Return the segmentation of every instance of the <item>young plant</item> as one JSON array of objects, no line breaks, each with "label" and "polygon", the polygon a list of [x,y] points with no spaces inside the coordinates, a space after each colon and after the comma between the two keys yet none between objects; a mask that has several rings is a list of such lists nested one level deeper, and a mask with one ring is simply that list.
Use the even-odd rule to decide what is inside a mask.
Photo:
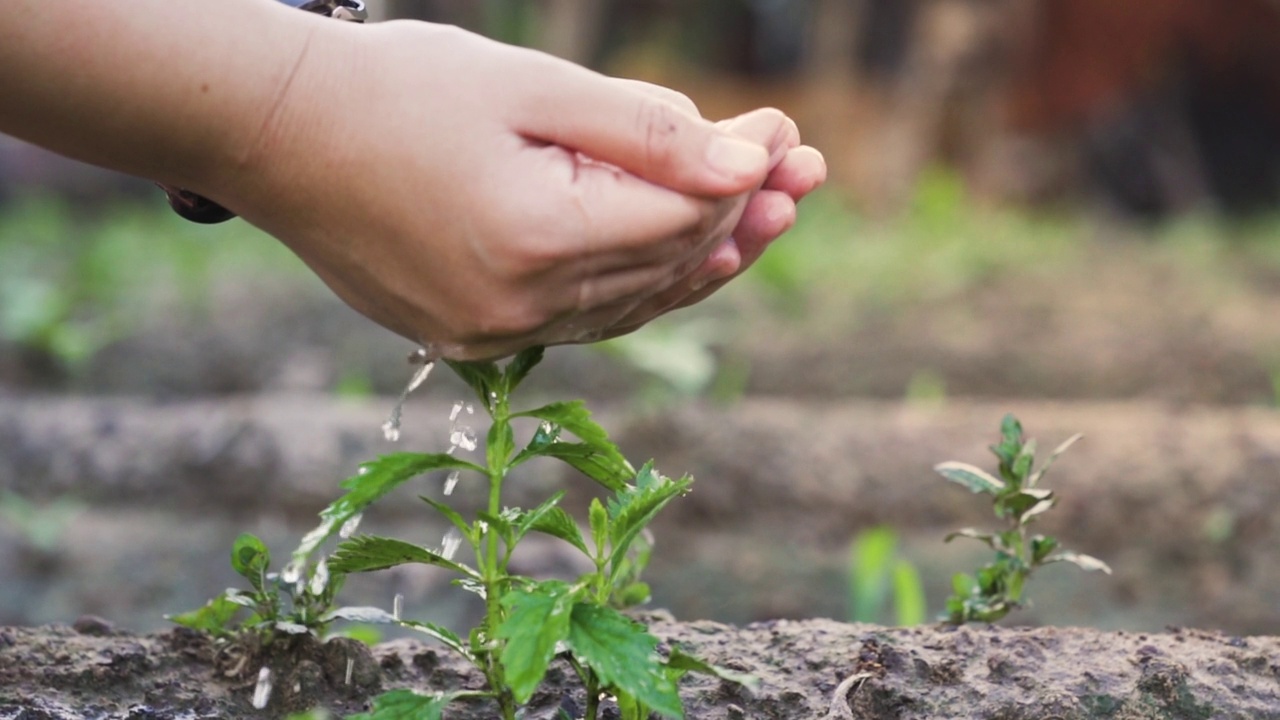
[{"label": "young plant", "polygon": [[[321,525],[304,537],[286,571],[296,575],[309,565],[311,554],[335,534],[345,537],[327,564],[333,577],[415,563],[441,567],[456,574],[455,585],[482,597],[485,610],[481,623],[465,639],[443,627],[372,608],[340,608],[320,615],[322,621],[341,619],[394,624],[429,635],[476,666],[487,680],[487,690],[424,695],[400,689],[378,697],[368,718],[440,718],[446,704],[459,700],[490,699],[504,720],[514,720],[519,707],[530,699],[554,658],[562,655],[580,678],[586,691],[585,719],[597,719],[602,695],[615,696],[623,720],[646,720],[653,711],[668,717],[683,716],[676,681],[688,670],[742,682],[748,678],[715,667],[674,649],[664,658],[657,653],[658,640],[642,625],[616,609],[647,600],[649,588],[638,579],[651,547],[644,528],[668,502],[688,491],[691,478],[674,480],[658,473],[650,462],[636,472],[580,402],[556,402],[526,410],[514,410],[510,395],[542,357],[541,347],[520,353],[502,369],[493,363],[448,363],[472,389],[491,418],[482,465],[445,453],[395,453],[366,464],[341,486],[348,492],[321,512]],[[365,508],[402,483],[436,469],[479,475],[488,485],[487,506],[469,519],[442,501],[420,498],[453,525],[457,545],[448,541],[439,550],[393,538],[363,535],[348,538],[340,529],[356,523]],[[587,534],[560,505],[562,491],[530,510],[504,505],[502,491],[511,471],[532,459],[555,458],[584,473],[609,492],[608,499],[590,502]],[[544,533],[567,542],[589,558],[594,569],[573,581],[538,580],[509,573],[509,562],[516,547],[529,532]],[[525,419],[538,423],[528,440],[518,445],[513,422]],[[458,543],[470,547],[473,562],[453,559]]]},{"label": "young plant", "polygon": [[1053,461],[1080,438],[1078,434],[1068,439],[1053,451],[1040,469],[1034,470],[1035,440],[1024,438],[1021,423],[1012,415],[1005,415],[1001,425],[1001,442],[990,447],[998,460],[998,478],[975,466],[957,462],[944,462],[934,467],[939,475],[976,493],[991,496],[996,517],[1006,522],[1006,529],[994,533],[967,528],[947,535],[946,542],[958,537],[972,538],[988,545],[996,554],[995,560],[981,567],[975,577],[961,572],[953,577],[953,595],[947,599],[947,620],[955,625],[974,621],[993,622],[1026,603],[1024,596],[1025,584],[1036,569],[1051,563],[1068,562],[1088,571],[1097,570],[1110,574],[1110,568],[1098,558],[1061,549],[1055,537],[1029,533],[1030,525],[1058,502],[1052,491],[1038,486]]},{"label": "young plant", "polygon": [[897,551],[898,534],[889,526],[877,526],[859,533],[851,545],[849,556],[849,581],[850,619],[854,622],[873,623],[881,621],[884,607],[891,594],[896,625],[905,627],[924,623],[926,618],[926,599],[918,570],[910,561],[901,557]]},{"label": "young plant", "polygon": [[343,581],[341,574],[331,574],[326,563],[318,563],[307,578],[301,577],[295,565],[287,567],[284,573],[269,573],[270,552],[262,541],[252,534],[244,533],[237,538],[231,551],[231,565],[236,572],[248,581],[250,590],[228,589],[198,609],[166,618],[182,626],[207,632],[219,638],[229,638],[251,634],[265,643],[277,633],[323,635],[331,619],[330,609]]}]

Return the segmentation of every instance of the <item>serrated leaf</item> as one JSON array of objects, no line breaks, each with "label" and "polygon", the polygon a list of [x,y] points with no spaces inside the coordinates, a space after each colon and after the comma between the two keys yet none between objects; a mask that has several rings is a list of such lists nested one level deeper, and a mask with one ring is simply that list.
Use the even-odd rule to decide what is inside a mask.
[{"label": "serrated leaf", "polygon": [[505,671],[505,678],[517,702],[526,703],[541,682],[558,644],[569,636],[571,612],[578,593],[567,583],[560,581],[547,581],[537,584],[533,589],[510,591],[503,596],[502,604],[509,614],[496,631],[497,637],[506,641],[501,650],[501,661]]},{"label": "serrated leaf", "polygon": [[410,690],[394,690],[381,694],[373,700],[373,709],[369,712],[348,716],[348,720],[441,720],[444,708],[456,697],[457,693],[438,693],[430,695],[423,695]]},{"label": "serrated leaf", "polygon": [[513,468],[534,457],[543,456],[548,447],[558,442],[562,427],[543,420],[539,425],[528,443],[510,462],[509,467]]},{"label": "serrated leaf", "polygon": [[1024,481],[1030,473],[1034,460],[1036,445],[1035,439],[1030,439],[1024,444],[1015,458],[1012,464],[1011,469],[1013,477],[1020,482]]},{"label": "serrated leaf", "polygon": [[616,494],[609,504],[611,552],[609,560],[611,581],[617,574],[627,551],[636,536],[668,502],[687,491],[693,480],[687,476],[677,481],[659,475],[654,471],[651,462],[645,465],[639,475],[643,479],[640,485]]},{"label": "serrated leaf", "polygon": [[362,535],[342,542],[329,561],[330,570],[343,573],[367,572],[384,569],[407,563],[427,564],[445,568],[475,578],[480,576],[471,568],[448,559],[437,553],[417,545],[396,539],[374,536]]},{"label": "serrated leaf", "polygon": [[561,508],[556,507],[549,510],[529,525],[528,529],[556,537],[570,543],[586,555],[591,556],[583,538],[579,527],[570,515]]},{"label": "serrated leaf", "polygon": [[625,487],[634,475],[634,470],[628,462],[619,455],[599,452],[596,448],[583,443],[555,442],[538,452],[539,456],[558,459],[574,468],[610,491],[617,491]]},{"label": "serrated leaf", "polygon": [[445,360],[446,364],[475,392],[480,401],[481,406],[487,409],[491,408],[493,401],[492,393],[500,392],[502,385],[502,374],[495,363],[484,361],[478,362]]},{"label": "serrated leaf", "polygon": [[472,536],[472,528],[460,514],[452,508],[440,502],[425,496],[418,496],[421,500],[428,504],[448,519],[462,534],[466,538],[470,539]]},{"label": "serrated leaf", "polygon": [[[545,448],[542,454],[558,457],[572,465],[608,487],[617,483],[619,473],[623,484],[635,476],[634,469],[609,438],[607,432],[593,420],[584,403],[580,401],[552,403],[529,411],[513,414],[513,416],[535,417],[560,427],[576,436],[598,459],[585,466],[606,475],[598,476],[571,461],[570,457],[551,453],[554,449],[571,443],[555,443]],[[624,468],[620,474],[616,468]]]},{"label": "serrated leaf", "polygon": [[1109,575],[1112,574],[1111,568],[1104,561],[1089,555],[1068,551],[1064,551],[1048,557],[1044,560],[1044,564],[1060,562],[1067,562],[1073,564],[1086,571],[1101,571]]},{"label": "serrated leaf", "polygon": [[469,660],[474,661],[474,657],[460,637],[447,628],[430,622],[409,620],[399,620],[394,623],[400,626],[424,634],[437,640]]},{"label": "serrated leaf", "polygon": [[341,620],[360,623],[385,624],[392,624],[398,622],[393,614],[386,611],[381,608],[369,606],[344,606],[330,611],[322,616],[321,620],[326,623],[335,620]]},{"label": "serrated leaf", "polygon": [[263,542],[257,537],[249,533],[243,533],[234,541],[231,553],[231,564],[235,572],[248,580],[255,590],[262,592],[266,574],[270,561],[270,552]]},{"label": "serrated leaf", "polygon": [[534,346],[518,353],[504,368],[504,376],[507,393],[513,392],[535,366],[539,364],[543,358],[545,349],[543,346]]},{"label": "serrated leaf", "polygon": [[752,692],[758,691],[760,684],[759,678],[749,674],[738,672],[712,664],[688,653],[678,646],[673,646],[666,663],[668,667],[685,672],[692,672],[713,677],[740,685]]},{"label": "serrated leaf", "polygon": [[362,472],[343,481],[341,487],[348,491],[320,512],[321,524],[304,536],[293,555],[293,562],[297,564],[305,563],[311,552],[337,533],[344,523],[367,508],[371,504],[401,484],[426,472],[441,469],[467,470],[484,474],[486,470],[474,464],[443,453],[428,454],[410,453],[395,453],[361,465]]},{"label": "serrated leaf", "polygon": [[569,634],[567,642],[575,658],[590,667],[606,686],[610,686],[628,694],[662,715],[675,718],[683,717],[683,710],[675,683],[667,676],[656,652],[657,640],[640,625],[612,609],[579,602],[573,608]]},{"label": "serrated leaf", "polygon": [[194,610],[174,615],[164,615],[165,619],[181,626],[200,631],[207,632],[216,636],[223,636],[231,632],[230,624],[234,617],[241,610],[241,605],[228,599],[224,593],[211,599],[202,607]]},{"label": "serrated leaf", "polygon": [[941,463],[935,466],[934,470],[947,480],[962,486],[974,493],[983,493],[995,495],[1005,489],[1006,485],[1003,481],[995,477],[978,467],[960,462],[951,461]]}]

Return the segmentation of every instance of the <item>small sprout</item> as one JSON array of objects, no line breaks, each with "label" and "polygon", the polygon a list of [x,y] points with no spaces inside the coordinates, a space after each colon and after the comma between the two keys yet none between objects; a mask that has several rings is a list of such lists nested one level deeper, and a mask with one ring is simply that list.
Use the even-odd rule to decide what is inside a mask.
[{"label": "small sprout", "polygon": [[1039,470],[1034,470],[1035,440],[1024,439],[1021,424],[1013,415],[1006,415],[1001,426],[1001,441],[990,448],[998,460],[998,477],[974,466],[959,462],[945,462],[935,466],[935,472],[974,493],[991,495],[995,515],[1006,522],[1006,529],[996,533],[967,528],[951,533],[944,539],[948,542],[959,536],[983,542],[996,553],[996,559],[979,569],[976,577],[961,573],[953,576],[953,593],[947,602],[947,621],[956,624],[977,621],[992,622],[1027,604],[1024,596],[1025,584],[1036,569],[1050,563],[1069,562],[1085,570],[1099,570],[1110,575],[1111,569],[1102,561],[1084,554],[1059,550],[1059,542],[1053,537],[1029,533],[1030,524],[1057,504],[1054,492],[1037,486],[1052,463],[1082,436],[1074,435],[1055,449]]}]

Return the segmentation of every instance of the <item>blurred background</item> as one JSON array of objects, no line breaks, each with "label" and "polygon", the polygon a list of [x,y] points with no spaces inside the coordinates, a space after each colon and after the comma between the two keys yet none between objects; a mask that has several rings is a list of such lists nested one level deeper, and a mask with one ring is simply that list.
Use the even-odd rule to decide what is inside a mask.
[{"label": "blurred background", "polygon": [[[452,24],[685,92],[713,119],[768,105],[786,110],[829,162],[832,182],[802,204],[798,224],[746,275],[711,300],[602,346],[552,349],[527,399],[585,397],[631,458],[699,478],[694,492],[660,519],[651,576],[656,602],[688,620],[821,616],[895,623],[941,611],[953,574],[984,562],[986,548],[941,542],[950,529],[994,523],[979,499],[931,474],[933,463],[954,459],[987,466],[1001,415],[1014,410],[1046,449],[1078,431],[1087,435],[1048,477],[1063,501],[1043,522],[1067,545],[1111,562],[1113,578],[1053,566],[1029,590],[1036,604],[1009,621],[1152,630],[1172,624],[1276,635],[1280,619],[1280,416],[1280,19],[1276,0],[754,0],[369,1],[374,19],[408,17]],[[279,554],[289,550],[359,462],[391,449],[377,430],[408,375],[407,344],[344,307],[283,247],[240,221],[207,228],[176,219],[151,183],[83,166],[0,136],[0,577],[0,624],[34,624],[96,613],[135,629],[163,628],[162,614],[190,609],[235,582],[225,556],[242,530],[259,532]],[[406,571],[350,581],[348,602],[388,606],[395,591],[407,594],[407,614],[457,625],[474,612],[434,570]],[[402,449],[443,450],[449,407],[464,391],[441,371],[409,403]],[[445,528],[412,498],[440,483],[433,477],[369,518],[369,530],[435,544]],[[565,550],[547,542],[521,558],[530,572],[574,572]],[[577,480],[549,467],[527,479],[525,502]],[[902,567],[919,574],[922,598],[894,582]]]}]

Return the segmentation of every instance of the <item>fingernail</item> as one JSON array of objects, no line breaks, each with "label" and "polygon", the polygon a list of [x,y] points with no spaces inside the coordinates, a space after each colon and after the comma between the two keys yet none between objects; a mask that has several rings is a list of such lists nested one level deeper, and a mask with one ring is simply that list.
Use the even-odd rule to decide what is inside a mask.
[{"label": "fingernail", "polygon": [[726,135],[718,135],[712,140],[707,153],[707,162],[719,173],[734,179],[761,173],[767,166],[769,159],[767,151],[760,145]]}]

